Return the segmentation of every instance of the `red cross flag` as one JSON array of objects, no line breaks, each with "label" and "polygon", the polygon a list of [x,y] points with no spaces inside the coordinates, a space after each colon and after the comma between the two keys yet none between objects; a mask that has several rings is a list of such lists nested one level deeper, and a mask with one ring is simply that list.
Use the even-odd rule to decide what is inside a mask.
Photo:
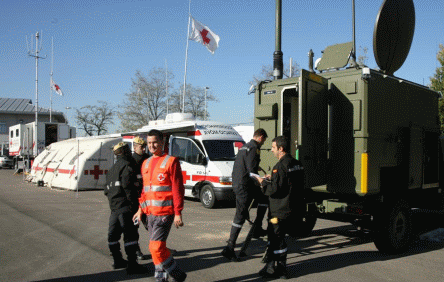
[{"label": "red cross flag", "polygon": [[63,96],[63,92],[62,92],[60,87],[52,80],[52,77],[51,79],[51,86],[54,91],[61,96]]},{"label": "red cross flag", "polygon": [[214,51],[218,48],[218,44],[220,39],[218,35],[217,35],[213,32],[206,26],[202,24],[190,16],[191,18],[191,32],[189,38],[190,39],[203,44],[214,55]]}]

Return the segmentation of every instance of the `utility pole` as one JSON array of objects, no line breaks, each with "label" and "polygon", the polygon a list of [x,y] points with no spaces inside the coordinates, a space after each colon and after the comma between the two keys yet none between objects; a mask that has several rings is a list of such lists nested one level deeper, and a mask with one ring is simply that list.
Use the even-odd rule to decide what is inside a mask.
[{"label": "utility pole", "polygon": [[[34,139],[35,145],[34,147],[33,154],[36,155],[38,154],[37,130],[38,126],[38,60],[41,59],[46,59],[46,56],[42,57],[38,56],[41,49],[41,46],[39,46],[39,32],[36,32],[36,48],[34,53],[30,53],[33,51],[29,50],[28,55],[35,58],[36,64],[36,75],[35,79],[36,91],[35,112],[35,118]],[[32,47],[32,42],[31,44],[31,49]]]}]

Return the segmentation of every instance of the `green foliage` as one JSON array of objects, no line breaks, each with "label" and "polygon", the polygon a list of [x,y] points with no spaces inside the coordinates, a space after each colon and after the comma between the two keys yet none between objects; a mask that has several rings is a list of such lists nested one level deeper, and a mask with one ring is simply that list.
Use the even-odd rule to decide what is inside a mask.
[{"label": "green foliage", "polygon": [[[444,45],[440,43],[439,48],[440,49],[437,54],[437,59],[440,64],[440,67],[437,67],[434,76],[430,78],[430,88],[441,93],[442,94],[444,94]],[[439,102],[439,118],[441,126],[441,134],[444,135],[444,98],[441,98]]]}]

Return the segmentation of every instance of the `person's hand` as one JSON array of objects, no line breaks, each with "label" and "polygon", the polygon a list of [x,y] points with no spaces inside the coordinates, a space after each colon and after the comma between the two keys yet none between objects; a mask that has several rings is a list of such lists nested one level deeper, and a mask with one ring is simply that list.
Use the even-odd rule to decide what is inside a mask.
[{"label": "person's hand", "polygon": [[142,212],[140,208],[139,209],[136,213],[135,215],[134,213],[133,219],[132,217],[133,223],[137,218],[137,221],[141,222],[141,216]]},{"label": "person's hand", "polygon": [[271,175],[267,174],[269,175],[265,175],[264,178],[268,180],[272,179],[271,178]]},{"label": "person's hand", "polygon": [[264,180],[264,178],[255,176],[255,177],[259,183],[259,184],[263,184],[262,183]]},{"label": "person's hand", "polygon": [[180,215],[175,215],[174,220],[174,224],[176,228],[178,228],[184,225],[183,221],[182,220],[182,216]]}]

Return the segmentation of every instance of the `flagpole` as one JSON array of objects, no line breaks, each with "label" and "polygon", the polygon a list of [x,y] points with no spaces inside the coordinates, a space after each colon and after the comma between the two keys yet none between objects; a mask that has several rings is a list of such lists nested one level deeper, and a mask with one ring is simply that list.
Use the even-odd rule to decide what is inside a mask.
[{"label": "flagpole", "polygon": [[52,122],[52,92],[51,87],[52,89],[52,85],[53,79],[52,81],[53,75],[53,36],[52,38],[52,50],[51,61],[51,65],[50,82],[50,120],[48,121]]},{"label": "flagpole", "polygon": [[166,111],[166,115],[168,115],[169,111],[169,103],[168,86],[168,74],[167,59],[165,59],[166,75],[166,96],[167,100]]},{"label": "flagpole", "polygon": [[189,0],[189,17],[187,33],[187,37],[186,54],[185,63],[184,80],[184,85],[182,103],[182,113],[184,113],[185,102],[186,84],[187,66],[188,49],[189,43],[189,34],[190,24],[191,18],[190,20],[191,15],[190,12],[191,0]]}]

